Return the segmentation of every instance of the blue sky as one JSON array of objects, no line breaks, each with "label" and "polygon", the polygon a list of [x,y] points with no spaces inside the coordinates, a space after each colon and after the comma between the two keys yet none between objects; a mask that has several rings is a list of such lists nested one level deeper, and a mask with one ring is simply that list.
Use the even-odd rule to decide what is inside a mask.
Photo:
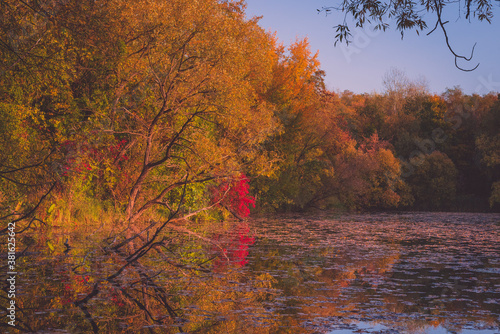
[{"label": "blue sky", "polygon": [[[471,68],[480,63],[479,67],[474,72],[462,72],[455,67],[454,58],[445,45],[445,40],[441,31],[437,30],[429,36],[423,34],[419,36],[413,31],[406,32],[403,41],[400,34],[394,30],[392,24],[390,30],[385,32],[374,32],[370,29],[355,28],[351,25],[353,41],[349,46],[337,44],[334,48],[335,25],[341,22],[343,16],[339,13],[333,13],[327,16],[317,13],[316,9],[338,3],[331,0],[247,0],[247,17],[263,16],[259,24],[268,31],[276,32],[280,41],[287,45],[299,38],[308,37],[312,51],[318,50],[321,67],[326,73],[326,82],[328,89],[338,91],[348,90],[358,93],[383,92],[382,80],[384,75],[392,66],[405,72],[410,79],[425,78],[428,83],[429,90],[434,93],[442,93],[448,88],[459,86],[468,94],[476,93],[485,94],[491,91],[500,92],[500,7],[496,5],[492,24],[474,21],[470,23],[463,19],[458,21],[458,8],[450,8],[447,16],[450,41],[458,53],[469,55],[473,45],[477,42],[473,59],[470,63],[458,62],[463,68]],[[433,22],[429,20],[427,25],[432,26]]]}]

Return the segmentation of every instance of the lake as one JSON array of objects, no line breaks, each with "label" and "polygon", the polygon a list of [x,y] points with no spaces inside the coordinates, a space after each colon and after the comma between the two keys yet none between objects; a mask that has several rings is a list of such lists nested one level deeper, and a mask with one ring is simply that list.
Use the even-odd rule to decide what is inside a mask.
[{"label": "lake", "polygon": [[[17,264],[16,327],[39,333],[130,333],[420,333],[467,333],[500,334],[500,214],[432,213],[394,213],[336,215],[327,213],[319,215],[285,215],[256,218],[207,235],[216,242],[209,243],[194,237],[171,232],[162,244],[164,252],[140,258],[140,264],[124,266],[123,260],[100,243],[82,235],[69,235],[71,249],[63,248],[62,242],[67,236],[57,231],[44,231],[45,235],[18,236],[18,251],[28,248]],[[2,332],[16,333],[11,327],[3,327]]]}]

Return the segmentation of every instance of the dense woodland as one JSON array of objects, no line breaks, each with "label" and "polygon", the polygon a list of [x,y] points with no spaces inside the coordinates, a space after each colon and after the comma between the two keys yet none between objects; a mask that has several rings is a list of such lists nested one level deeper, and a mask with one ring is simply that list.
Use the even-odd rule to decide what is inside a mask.
[{"label": "dense woodland", "polygon": [[[44,307],[39,300],[24,298],[16,306],[24,312],[20,328],[29,332],[78,324],[88,331],[120,331],[117,315],[128,316],[130,328],[140,329],[153,324],[173,325],[183,307],[193,301],[180,292],[179,278],[157,276],[171,269],[189,282],[182,288],[207,309],[222,309],[210,301],[225,298],[222,288],[243,279],[237,272],[225,277],[209,274],[210,281],[197,286],[190,283],[204,273],[222,271],[230,259],[244,266],[248,248],[254,241],[244,224],[238,225],[234,243],[241,247],[231,253],[217,237],[216,230],[227,221],[244,219],[250,212],[259,213],[311,210],[421,210],[498,211],[500,207],[500,101],[496,94],[468,96],[455,87],[438,96],[427,91],[424,85],[409,81],[395,69],[385,77],[383,94],[358,94],[327,91],[319,62],[304,39],[286,47],[258,25],[258,19],[246,18],[244,2],[205,0],[141,0],[130,2],[119,0],[0,0],[0,208],[1,234],[17,232],[19,245],[42,245],[47,258],[28,271],[39,283],[26,287],[27,295],[53,295],[49,305],[56,310],[71,305],[80,311],[66,320],[49,314],[29,320],[27,314]],[[263,274],[251,282],[257,288],[272,286],[272,277]],[[265,300],[267,292],[244,295],[248,303]],[[73,283],[63,283],[51,278],[56,274]],[[65,256],[69,253],[83,257],[81,262]],[[217,321],[206,325],[220,333]],[[38,260],[24,257],[23,263]]]},{"label": "dense woodland", "polygon": [[[256,177],[255,191],[264,198],[259,204],[267,207],[271,206],[279,210],[319,208],[378,210],[480,211],[499,210],[500,105],[497,94],[481,96],[463,94],[459,88],[450,89],[440,95],[428,93],[424,85],[411,82],[399,71],[391,70],[385,80],[386,90],[385,94],[361,94],[329,92],[315,86],[316,92],[313,103],[282,121],[283,131],[267,143],[273,152],[284,153],[278,165],[278,170],[273,177]],[[318,81],[313,81],[307,85],[316,85]]]},{"label": "dense woodland", "polygon": [[118,211],[129,224],[152,214],[168,217],[198,216],[219,219],[230,215],[245,216],[253,205],[260,211],[304,210],[314,208],[344,210],[387,209],[498,211],[500,199],[500,103],[496,94],[467,96],[456,87],[438,95],[428,92],[423,85],[410,82],[396,70],[386,76],[384,94],[360,94],[332,92],[325,89],[321,67],[305,39],[284,47],[272,34],[259,27],[257,19],[247,19],[242,3],[206,0],[193,3],[186,1],[140,1],[133,4],[111,1],[91,1],[1,2],[1,67],[0,88],[1,146],[0,171],[2,215],[23,215],[42,220],[34,211],[43,212],[55,202],[72,219],[78,219],[79,204],[93,202],[97,209]]}]

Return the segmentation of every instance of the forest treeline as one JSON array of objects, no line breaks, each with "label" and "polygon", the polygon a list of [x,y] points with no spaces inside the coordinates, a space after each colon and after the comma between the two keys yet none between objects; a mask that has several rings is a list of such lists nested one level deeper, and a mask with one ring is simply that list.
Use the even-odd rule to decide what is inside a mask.
[{"label": "forest treeline", "polygon": [[500,103],[497,95],[465,95],[457,87],[439,95],[429,93],[424,86],[404,80],[396,74],[388,77],[384,94],[358,94],[327,91],[319,62],[305,39],[284,47],[273,34],[259,27],[257,19],[246,18],[243,2],[206,0],[140,1],[128,2],[113,0],[24,1],[2,0],[0,6],[0,215],[34,223],[52,218],[56,209],[59,223],[81,219],[86,212],[96,217],[113,211],[115,223],[130,226],[160,216],[171,222],[196,217],[219,220],[229,216],[245,217],[251,209],[261,212],[316,209],[357,210],[403,209],[488,211],[500,209]]},{"label": "forest treeline", "polygon": [[498,211],[500,200],[500,104],[497,94],[480,95],[466,95],[458,88],[449,89],[440,95],[430,93],[422,83],[410,80],[399,70],[391,69],[384,78],[385,93],[355,94],[348,91],[337,93],[325,90],[321,80],[312,80],[316,90],[308,106],[279,119],[284,130],[267,142],[267,149],[283,154],[273,177],[257,177],[255,190],[261,196],[260,205],[280,210],[302,210],[310,208],[356,210],[417,210],[440,211]]}]

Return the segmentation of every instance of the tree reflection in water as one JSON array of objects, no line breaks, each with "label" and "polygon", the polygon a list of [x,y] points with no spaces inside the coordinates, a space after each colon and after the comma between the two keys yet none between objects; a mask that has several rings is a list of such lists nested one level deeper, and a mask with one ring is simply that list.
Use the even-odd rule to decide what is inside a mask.
[{"label": "tree reflection in water", "polygon": [[[18,241],[31,245],[19,262],[17,309],[18,328],[31,332],[89,332],[112,333],[116,332],[163,333],[286,333],[417,332],[439,333],[443,331],[493,333],[499,329],[500,274],[499,215],[435,214],[379,215],[343,217],[277,217],[252,221],[247,225],[239,223],[209,236],[218,241],[218,247],[172,232],[164,245],[164,256],[152,252],[129,266],[125,254],[114,252],[94,240],[106,240],[105,234],[90,240],[74,235],[70,237],[71,250],[65,252],[64,234],[54,230]],[[56,245],[53,251],[44,245],[49,238]],[[10,327],[4,327],[3,332],[14,332]]]}]

